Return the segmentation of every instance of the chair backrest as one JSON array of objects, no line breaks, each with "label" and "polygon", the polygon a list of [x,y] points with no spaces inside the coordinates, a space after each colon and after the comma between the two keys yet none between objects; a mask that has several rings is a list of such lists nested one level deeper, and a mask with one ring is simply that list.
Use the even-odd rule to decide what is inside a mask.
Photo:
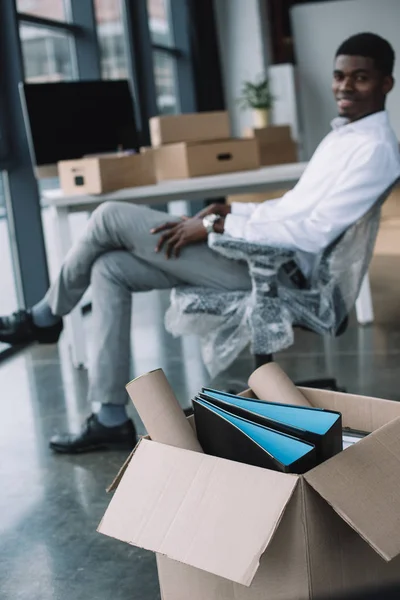
[{"label": "chair backrest", "polygon": [[322,333],[321,326],[327,333],[335,334],[342,323],[354,306],[360,290],[362,282],[370,264],[379,227],[381,208],[393,188],[400,180],[400,178],[390,186],[378,199],[369,211],[354,224],[350,227],[322,253],[313,274],[310,284],[310,290],[304,292],[300,291],[296,298],[291,298],[296,306],[292,305],[296,314],[296,320],[300,324]]}]

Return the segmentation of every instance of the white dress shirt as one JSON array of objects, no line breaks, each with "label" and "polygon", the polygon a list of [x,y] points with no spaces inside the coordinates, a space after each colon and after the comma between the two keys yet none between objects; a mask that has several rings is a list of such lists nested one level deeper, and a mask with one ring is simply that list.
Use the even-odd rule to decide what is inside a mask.
[{"label": "white dress shirt", "polygon": [[305,171],[296,186],[282,197],[259,204],[251,203],[232,203],[232,213],[227,215],[225,222],[225,232],[234,237],[296,251],[297,262],[306,276],[311,272],[316,255],[333,241],[352,224],[365,214],[379,197],[400,175],[400,155],[398,142],[385,110],[351,123],[340,117],[331,123],[333,130],[322,141],[309,162]]}]

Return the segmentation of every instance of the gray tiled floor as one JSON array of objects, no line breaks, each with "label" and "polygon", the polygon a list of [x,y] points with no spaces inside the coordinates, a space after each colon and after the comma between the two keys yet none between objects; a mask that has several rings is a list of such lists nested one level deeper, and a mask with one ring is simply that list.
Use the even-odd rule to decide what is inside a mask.
[{"label": "gray tiled floor", "polygon": [[[85,398],[87,384],[86,373],[72,369],[65,342],[56,347],[34,347],[0,365],[1,414],[0,425],[0,600],[157,600],[159,595],[153,555],[97,534],[96,529],[109,500],[105,490],[125,458],[123,453],[93,454],[75,457],[53,455],[47,448],[47,440],[55,430],[78,426],[88,411]],[[278,357],[280,363],[292,378],[297,379],[334,374],[348,391],[400,400],[400,286],[398,282],[399,259],[376,259],[373,269],[373,284],[376,321],[372,327],[359,328],[352,317],[349,329],[342,338],[327,342],[312,334],[300,332],[293,347]],[[132,336],[133,348],[132,374],[139,374],[160,366],[164,369],[182,404],[187,404],[192,394],[207,381],[196,340],[189,338],[183,342],[171,338],[162,328],[162,315],[168,296],[153,294],[136,298]],[[244,357],[238,366],[238,377],[251,371],[250,357]]]}]

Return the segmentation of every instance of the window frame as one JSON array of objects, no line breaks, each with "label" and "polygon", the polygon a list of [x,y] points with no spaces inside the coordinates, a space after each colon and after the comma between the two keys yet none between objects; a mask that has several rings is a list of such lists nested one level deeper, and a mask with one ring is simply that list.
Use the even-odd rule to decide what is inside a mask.
[{"label": "window frame", "polygon": [[[24,25],[53,30],[68,36],[71,41],[71,56],[77,79],[102,79],[101,61],[95,10],[93,0],[66,0],[66,20],[62,21],[18,11],[15,0],[0,3],[0,106],[7,117],[2,124],[5,135],[0,140],[0,170],[4,172],[3,176],[9,234],[15,275],[18,303],[21,308],[31,306],[43,297],[49,287],[49,277],[42,224],[41,201],[37,182],[33,171],[18,89],[19,83],[25,80],[25,72],[19,26]],[[153,66],[153,51],[161,51],[166,53],[174,59],[179,110],[183,112],[193,112],[197,110],[188,25],[188,0],[172,0],[170,12],[174,43],[171,47],[152,43],[150,32],[146,0],[121,0],[123,26],[126,43],[129,77],[135,98],[135,108],[138,127],[142,134],[143,146],[150,143],[148,122],[149,118],[158,114]],[[2,146],[5,139],[9,142]]]}]

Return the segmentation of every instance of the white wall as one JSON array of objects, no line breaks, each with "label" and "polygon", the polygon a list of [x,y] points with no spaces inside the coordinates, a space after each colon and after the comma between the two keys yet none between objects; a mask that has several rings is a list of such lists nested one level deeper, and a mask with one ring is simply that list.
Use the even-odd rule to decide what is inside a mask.
[{"label": "white wall", "polygon": [[223,83],[227,107],[231,117],[233,135],[237,136],[241,135],[244,127],[252,125],[252,116],[250,111],[243,111],[238,107],[237,99],[240,95],[242,82],[247,79],[253,79],[267,71],[270,55],[267,17],[265,11],[266,4],[265,0],[214,0],[214,4],[221,57],[221,63],[223,74]]},{"label": "white wall", "polygon": [[302,128],[302,140],[306,158],[309,158],[322,138],[330,130],[330,122],[336,115],[336,108],[331,89],[334,55],[341,42],[351,35],[366,31],[376,33],[386,38],[392,45],[398,57],[394,75],[398,82],[388,99],[387,107],[390,114],[392,123],[400,140],[400,38],[399,34],[400,14],[400,0],[341,0],[333,2],[324,2],[294,6],[291,14],[297,63],[299,98],[299,109]]}]

